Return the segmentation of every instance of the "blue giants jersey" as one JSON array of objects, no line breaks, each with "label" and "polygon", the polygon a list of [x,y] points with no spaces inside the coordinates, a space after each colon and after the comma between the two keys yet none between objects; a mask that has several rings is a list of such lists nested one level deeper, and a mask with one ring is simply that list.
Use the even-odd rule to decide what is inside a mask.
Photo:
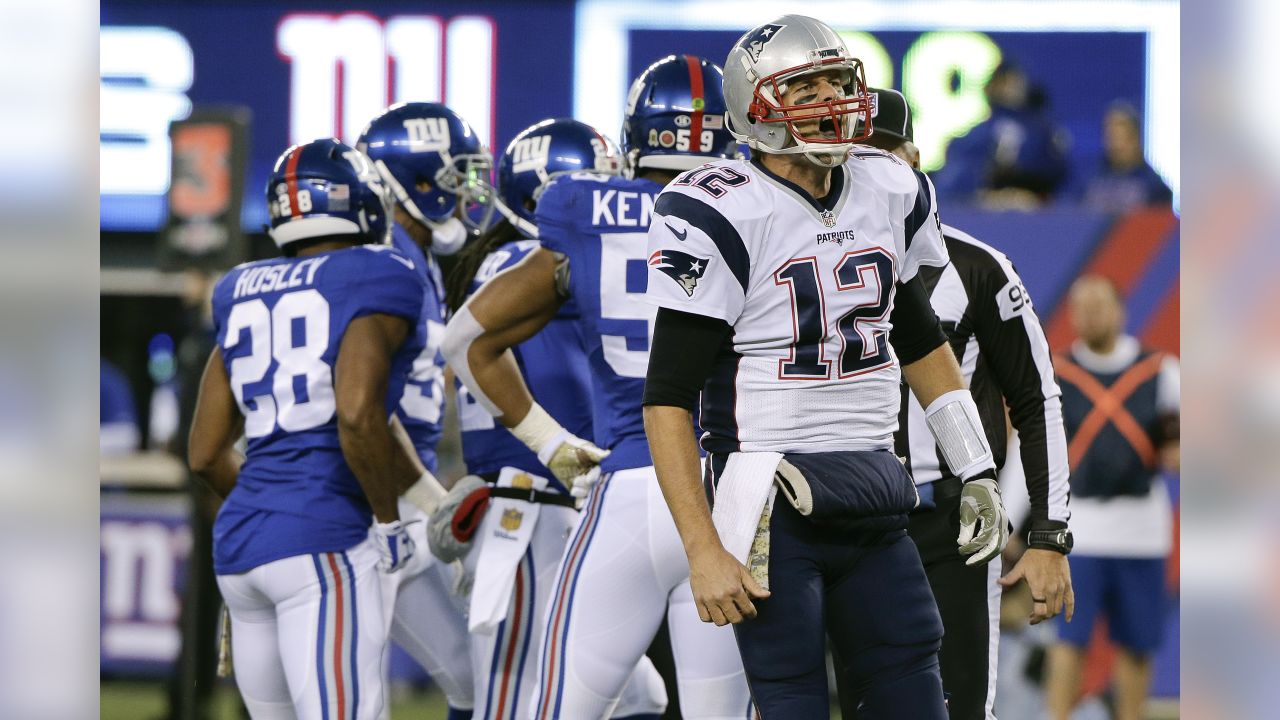
[{"label": "blue giants jersey", "polygon": [[[371,510],[355,475],[344,460],[337,433],[334,370],[344,332],[351,321],[369,314],[386,314],[406,318],[415,328],[422,311],[424,283],[415,263],[387,246],[363,246],[298,257],[258,261],[233,268],[214,288],[213,307],[216,336],[233,393],[244,419],[247,453],[235,487],[223,504],[214,526],[214,567],[219,574],[239,573],[284,557],[348,549],[365,538],[372,521]],[[413,331],[393,357],[387,399],[388,416],[401,396],[409,367],[424,345],[424,337]]]},{"label": "blue giants jersey", "polygon": [[445,325],[444,285],[439,268],[433,257],[423,252],[398,223],[392,229],[392,245],[413,262],[425,284],[422,312],[418,322],[418,331],[425,339],[425,346],[413,361],[396,410],[424,465],[434,473],[438,467],[436,449],[442,433],[444,405],[444,358],[440,351]]},{"label": "blue giants jersey", "polygon": [[[533,337],[512,349],[521,372],[535,400],[569,431],[582,438],[592,439],[592,428],[590,372],[583,346],[582,330],[578,322],[578,311],[572,299],[563,305],[549,324]],[[564,488],[530,450],[483,409],[463,386],[458,385],[458,406],[464,458],[468,471],[474,474],[495,473],[507,465],[547,478],[558,491],[565,492]],[[538,246],[537,241],[523,240],[502,245],[488,256],[478,270],[469,291],[473,295],[482,284],[500,272],[518,263]]]},{"label": "blue giants jersey", "polygon": [[647,287],[647,233],[655,198],[663,187],[653,181],[582,172],[556,179],[544,192],[538,202],[536,217],[541,243],[550,250],[568,256],[570,264],[570,291],[578,307],[585,346],[593,376],[595,443],[612,451],[601,467],[606,472],[652,465],[643,425],[641,404],[656,307],[643,301]]}]

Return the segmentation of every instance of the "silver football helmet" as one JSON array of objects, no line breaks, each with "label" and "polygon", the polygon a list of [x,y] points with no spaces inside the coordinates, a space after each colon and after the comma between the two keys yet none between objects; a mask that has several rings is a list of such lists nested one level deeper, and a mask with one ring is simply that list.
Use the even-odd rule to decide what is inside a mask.
[{"label": "silver football helmet", "polygon": [[[724,93],[728,108],[728,128],[734,137],[756,151],[778,154],[804,154],[811,162],[830,168],[844,162],[852,145],[866,139],[872,132],[870,108],[862,62],[850,55],[842,39],[829,26],[813,18],[797,15],[786,15],[746,32],[731,49],[724,66]],[[829,100],[790,105],[782,103],[785,90],[798,78],[818,71],[838,70],[839,93]]]}]

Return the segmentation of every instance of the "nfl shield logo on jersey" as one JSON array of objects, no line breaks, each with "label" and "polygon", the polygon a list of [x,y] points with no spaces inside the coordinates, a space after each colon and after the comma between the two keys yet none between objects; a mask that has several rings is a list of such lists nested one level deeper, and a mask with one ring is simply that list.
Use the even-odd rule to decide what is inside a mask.
[{"label": "nfl shield logo on jersey", "polygon": [[678,283],[688,296],[692,297],[697,285],[697,281],[705,274],[709,259],[674,250],[658,250],[649,256],[648,265],[664,273]]},{"label": "nfl shield logo on jersey", "polygon": [[509,532],[513,532],[519,529],[522,523],[523,517],[523,512],[513,508],[509,508],[504,511],[500,521],[500,526],[505,530]]},{"label": "nfl shield logo on jersey", "polygon": [[824,210],[821,214],[821,218],[825,226],[829,228],[833,228],[837,222],[832,211],[828,210]]}]

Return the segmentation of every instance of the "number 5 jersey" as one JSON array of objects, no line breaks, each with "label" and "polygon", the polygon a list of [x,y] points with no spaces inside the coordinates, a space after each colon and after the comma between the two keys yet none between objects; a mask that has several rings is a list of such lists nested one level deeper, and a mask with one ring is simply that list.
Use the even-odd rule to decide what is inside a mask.
[{"label": "number 5 jersey", "polygon": [[367,245],[299,257],[264,260],[236,266],[219,281],[214,290],[213,309],[216,336],[235,399],[243,416],[248,450],[235,487],[223,504],[214,526],[215,570],[220,575],[240,573],[267,562],[297,555],[344,550],[364,540],[371,524],[371,511],[358,480],[345,461],[338,439],[334,377],[338,353],[347,327],[354,319],[374,313],[404,318],[410,325],[409,335],[392,357],[386,401],[388,418],[401,397],[410,365],[423,349],[426,335],[418,322],[424,301],[425,280],[413,261],[388,246]]},{"label": "number 5 jersey", "polygon": [[729,160],[713,162],[682,174],[658,196],[648,236],[648,301],[661,307],[723,319],[733,327],[732,343],[723,348],[701,397],[702,446],[709,452],[762,451],[799,453],[892,449],[900,400],[900,368],[888,338],[895,284],[913,279],[921,265],[944,265],[947,260],[931,185],[927,177],[888,154],[860,146],[831,175],[830,193],[819,201],[756,162]]}]

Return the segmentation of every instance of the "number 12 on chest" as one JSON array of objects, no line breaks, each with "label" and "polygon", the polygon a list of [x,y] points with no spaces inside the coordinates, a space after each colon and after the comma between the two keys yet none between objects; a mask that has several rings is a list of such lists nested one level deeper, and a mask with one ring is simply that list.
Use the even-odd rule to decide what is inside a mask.
[{"label": "number 12 on chest", "polygon": [[826,357],[825,343],[828,338],[827,304],[846,308],[851,300],[854,304],[840,316],[836,324],[840,342],[837,373],[841,379],[887,367],[894,361],[888,345],[888,316],[891,309],[895,275],[893,258],[880,248],[869,248],[844,254],[831,271],[829,283],[833,283],[834,291],[827,291],[823,282],[819,259],[815,257],[794,258],[774,272],[774,283],[780,286],[785,285],[790,293],[793,333],[789,356],[778,361],[778,379],[795,380],[822,380],[831,378],[832,361]]}]

